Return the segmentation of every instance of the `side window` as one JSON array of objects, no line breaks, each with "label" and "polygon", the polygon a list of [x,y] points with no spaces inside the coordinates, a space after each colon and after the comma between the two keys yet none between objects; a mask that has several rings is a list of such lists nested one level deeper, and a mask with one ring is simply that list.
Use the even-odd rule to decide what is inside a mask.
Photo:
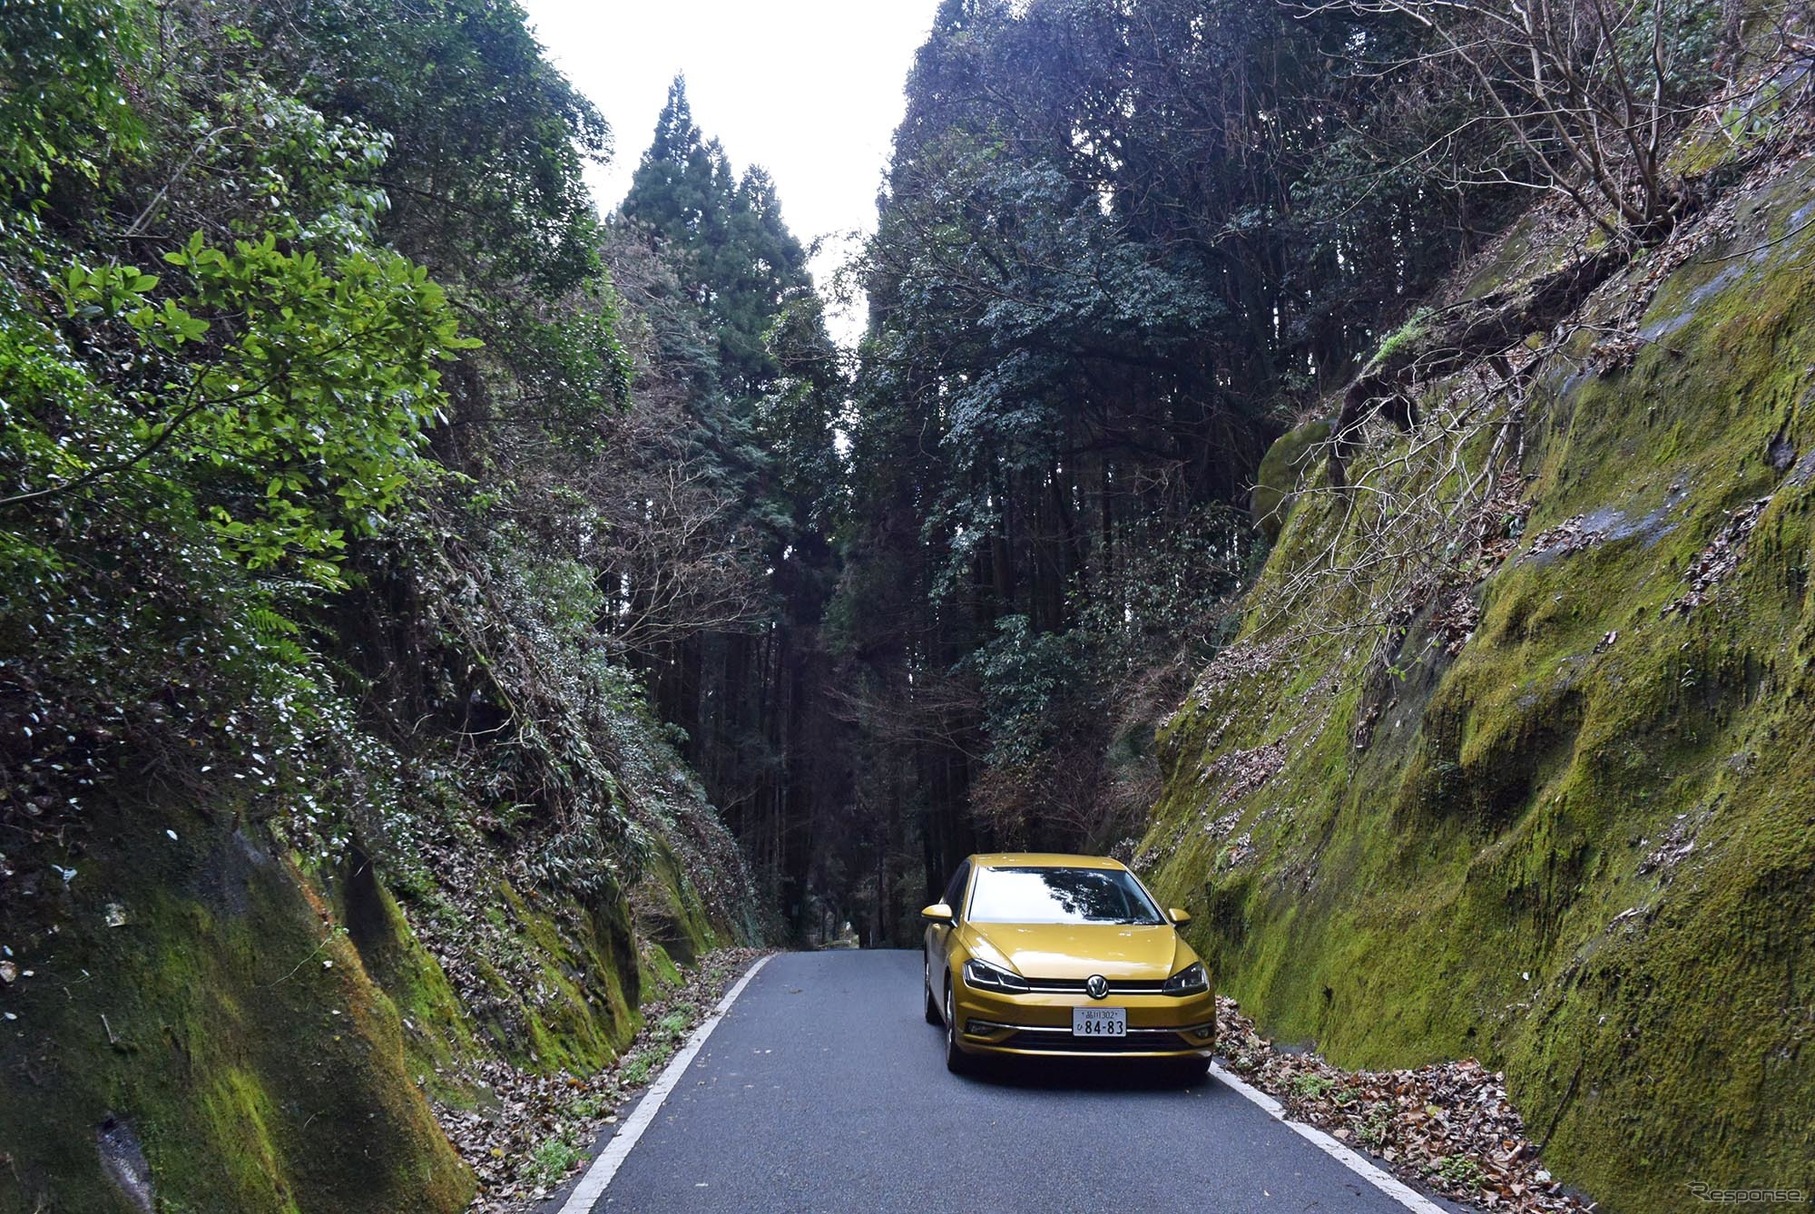
[{"label": "side window", "polygon": [[960,864],[947,887],[942,900],[951,908],[955,916],[961,916],[962,912],[960,902],[964,894],[971,866],[968,860]]}]

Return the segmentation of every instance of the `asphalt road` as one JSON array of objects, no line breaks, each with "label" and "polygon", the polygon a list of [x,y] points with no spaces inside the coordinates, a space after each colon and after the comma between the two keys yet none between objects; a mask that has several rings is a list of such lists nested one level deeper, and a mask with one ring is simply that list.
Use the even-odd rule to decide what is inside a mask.
[{"label": "asphalt road", "polygon": [[1213,1078],[1191,1087],[1125,1066],[1031,1064],[964,1079],[945,1071],[940,1030],[923,1023],[917,952],[847,951],[774,956],[739,997],[597,1203],[593,1212],[838,1212],[957,1211],[980,1214],[1134,1211],[1252,1214],[1317,1211],[1351,1214],[1405,1214],[1402,1207]]}]

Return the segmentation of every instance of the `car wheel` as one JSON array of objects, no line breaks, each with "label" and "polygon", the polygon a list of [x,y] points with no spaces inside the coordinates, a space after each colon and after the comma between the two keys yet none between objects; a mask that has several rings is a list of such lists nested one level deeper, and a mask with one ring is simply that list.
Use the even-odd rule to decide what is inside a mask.
[{"label": "car wheel", "polygon": [[924,1017],[928,1024],[937,1026],[944,1024],[939,1002],[932,992],[930,953],[923,952],[923,989]]},{"label": "car wheel", "polygon": [[945,985],[944,1007],[946,1063],[949,1072],[956,1074],[969,1074],[975,1070],[976,1060],[961,1050],[957,1043],[956,1018],[951,987],[949,981]]}]

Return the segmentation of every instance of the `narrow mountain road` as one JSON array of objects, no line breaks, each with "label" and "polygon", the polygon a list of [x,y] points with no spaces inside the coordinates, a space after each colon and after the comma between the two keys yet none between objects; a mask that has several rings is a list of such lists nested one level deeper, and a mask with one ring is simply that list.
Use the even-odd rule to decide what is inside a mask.
[{"label": "narrow mountain road", "polygon": [[630,1212],[1001,1212],[1189,1211],[1228,1214],[1324,1211],[1333,1214],[1402,1214],[1404,1208],[1214,1078],[1188,1088],[1129,1067],[1029,1065],[966,1079],[944,1068],[940,1032],[921,1019],[918,952],[863,951],[775,956],[745,989],[592,1208],[595,1214]]}]

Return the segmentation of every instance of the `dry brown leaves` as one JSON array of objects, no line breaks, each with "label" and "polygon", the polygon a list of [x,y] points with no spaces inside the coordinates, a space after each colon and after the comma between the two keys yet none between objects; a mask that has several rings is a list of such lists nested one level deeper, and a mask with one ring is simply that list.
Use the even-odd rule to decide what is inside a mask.
[{"label": "dry brown leaves", "polygon": [[1517,548],[1533,503],[1525,497],[1528,485],[1516,474],[1517,468],[1509,468],[1507,473],[1501,476],[1476,512],[1475,525],[1477,548],[1474,565],[1468,579],[1478,584],[1498,569]]},{"label": "dry brown leaves", "polygon": [[[1704,809],[1697,813],[1686,813],[1677,815],[1665,832],[1660,842],[1637,867],[1638,875],[1645,876],[1661,872],[1666,876],[1695,850],[1697,832],[1712,810]],[[1641,848],[1651,844],[1647,837],[1638,841]]]},{"label": "dry brown leaves", "polygon": [[1710,543],[1693,559],[1687,572],[1689,591],[1662,609],[1662,615],[1685,614],[1707,602],[1717,586],[1735,571],[1744,553],[1746,541],[1771,499],[1768,495],[1753,501],[1733,512],[1727,522]]},{"label": "dry brown leaves", "polygon": [[1286,741],[1282,738],[1269,744],[1246,750],[1235,750],[1221,756],[1200,771],[1198,782],[1225,781],[1219,796],[1220,803],[1227,805],[1242,799],[1268,781],[1284,767],[1288,756]]},{"label": "dry brown leaves", "polygon": [[713,952],[684,974],[684,982],[641,1007],[646,1026],[614,1064],[587,1078],[564,1072],[536,1074],[495,1059],[465,1069],[456,1078],[495,1097],[486,1107],[467,1111],[435,1103],[435,1112],[450,1141],[474,1172],[479,1188],[469,1214],[521,1214],[549,1195],[562,1179],[587,1161],[585,1151],[603,1127],[617,1122],[621,1107],[653,1079],[735,980],[763,951],[736,947]]},{"label": "dry brown leaves", "polygon": [[1507,1099],[1503,1076],[1469,1060],[1389,1072],[1348,1072],[1332,1066],[1316,1055],[1281,1052],[1263,1038],[1230,998],[1218,998],[1219,1052],[1246,1081],[1276,1097],[1293,1118],[1318,1126],[1350,1146],[1365,1150],[1402,1178],[1442,1195],[1486,1210],[1528,1214],[1594,1211],[1594,1204],[1567,1192],[1539,1165],[1538,1148],[1526,1138],[1523,1121]]},{"label": "dry brown leaves", "polygon": [[1533,539],[1529,551],[1529,556],[1550,555],[1562,556],[1582,551],[1599,543],[1605,537],[1597,530],[1591,530],[1585,526],[1585,516],[1578,515],[1542,532]]},{"label": "dry brown leaves", "polygon": [[1437,606],[1431,619],[1431,632],[1446,654],[1452,657],[1457,656],[1478,627],[1481,616],[1480,606],[1471,589],[1461,589],[1450,593]]},{"label": "dry brown leaves", "polygon": [[1208,705],[1213,698],[1238,681],[1255,678],[1273,670],[1287,650],[1289,643],[1284,637],[1261,642],[1241,641],[1222,650],[1205,670],[1192,690],[1192,698],[1200,707]]}]

